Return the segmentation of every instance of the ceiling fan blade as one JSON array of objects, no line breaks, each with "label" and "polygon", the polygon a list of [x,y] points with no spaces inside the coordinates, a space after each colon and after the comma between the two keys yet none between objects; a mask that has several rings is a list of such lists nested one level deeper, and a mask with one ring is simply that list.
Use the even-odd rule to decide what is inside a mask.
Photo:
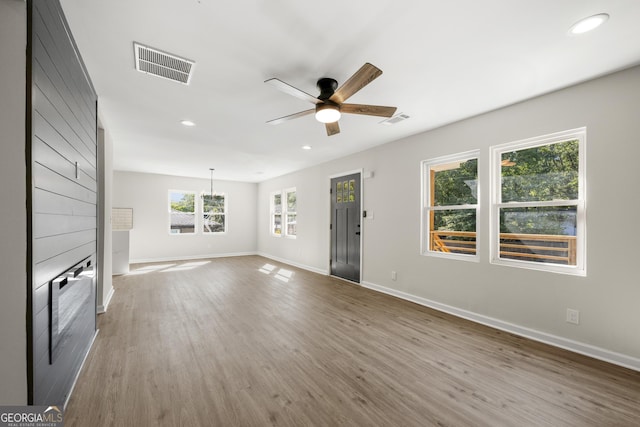
[{"label": "ceiling fan blade", "polygon": [[326,123],[325,125],[328,137],[329,136],[330,136],[340,133],[340,128],[337,120],[336,122],[330,123]]},{"label": "ceiling fan blade", "polygon": [[360,90],[382,74],[382,71],[370,63],[366,63],[355,73],[340,87],[336,91],[329,99],[334,102],[341,104],[354,94]]},{"label": "ceiling fan blade", "polygon": [[274,119],[266,122],[268,124],[274,125],[279,124],[283,122],[301,117],[307,115],[311,114],[315,112],[315,109],[308,109],[310,110],[305,110],[300,112]]},{"label": "ceiling fan blade", "polygon": [[355,104],[342,104],[340,107],[342,113],[358,114],[385,117],[392,117],[395,112],[397,108],[396,107],[380,106],[371,105]]},{"label": "ceiling fan blade", "polygon": [[273,86],[279,90],[283,92],[303,100],[316,104],[322,102],[321,100],[313,96],[290,85],[276,78],[272,78],[265,81],[267,83]]}]

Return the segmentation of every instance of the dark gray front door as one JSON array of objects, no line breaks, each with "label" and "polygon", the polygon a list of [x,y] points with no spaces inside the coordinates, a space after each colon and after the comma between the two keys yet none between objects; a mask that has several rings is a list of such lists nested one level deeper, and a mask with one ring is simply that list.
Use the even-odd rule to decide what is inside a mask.
[{"label": "dark gray front door", "polygon": [[355,282],[360,282],[360,239],[361,235],[360,212],[360,173],[331,179],[331,274]]}]

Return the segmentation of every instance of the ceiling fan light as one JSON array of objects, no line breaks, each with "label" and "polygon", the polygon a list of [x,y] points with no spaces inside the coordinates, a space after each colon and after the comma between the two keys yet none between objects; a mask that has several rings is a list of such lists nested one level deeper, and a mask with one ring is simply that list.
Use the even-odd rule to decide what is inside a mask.
[{"label": "ceiling fan light", "polygon": [[318,104],[316,107],[315,119],[322,123],[333,123],[339,120],[341,116],[340,110],[338,106],[336,105],[326,103],[324,104]]}]

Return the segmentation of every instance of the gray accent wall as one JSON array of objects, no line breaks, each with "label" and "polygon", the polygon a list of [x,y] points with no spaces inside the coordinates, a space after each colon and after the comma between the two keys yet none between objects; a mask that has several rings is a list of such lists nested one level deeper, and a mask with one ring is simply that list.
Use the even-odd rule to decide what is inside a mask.
[{"label": "gray accent wall", "polygon": [[[97,227],[98,180],[97,173],[97,97],[73,40],[58,0],[33,0],[28,3],[31,20],[31,106],[30,110],[31,126],[30,144],[31,152],[31,269],[31,316],[29,364],[32,385],[30,403],[38,405],[61,405],[66,402],[76,376],[89,349],[96,331],[96,283],[95,278]],[[69,279],[63,294],[50,282],[81,262],[85,272],[94,270],[85,280]],[[73,307],[74,316],[67,322],[62,320]]]}]

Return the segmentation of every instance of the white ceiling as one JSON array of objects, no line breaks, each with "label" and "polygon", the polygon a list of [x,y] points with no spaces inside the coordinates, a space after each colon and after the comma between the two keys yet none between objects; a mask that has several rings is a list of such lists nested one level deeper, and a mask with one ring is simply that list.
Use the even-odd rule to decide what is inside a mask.
[{"label": "white ceiling", "polygon": [[[324,0],[320,3],[296,0],[250,0],[236,1],[198,0],[61,0],[70,26],[97,91],[102,121],[114,139],[114,169],[208,178],[210,166],[216,169],[214,178],[257,182],[376,146],[640,63],[640,0],[409,0]],[[265,121],[313,107],[262,82],[273,76],[316,96],[315,82],[321,77],[333,77],[341,84],[367,61],[383,70],[383,75],[348,100],[353,103],[396,106],[412,118],[392,126],[379,125],[380,117],[343,115],[340,134],[327,138],[324,127],[310,115],[272,127]],[[189,87],[135,71],[133,41],[197,61]],[[604,11],[612,17],[602,27],[581,36],[568,36],[568,28],[579,19]],[[198,125],[190,129],[179,124],[182,119],[194,120]],[[312,145],[312,151],[301,150],[302,145]]]}]

